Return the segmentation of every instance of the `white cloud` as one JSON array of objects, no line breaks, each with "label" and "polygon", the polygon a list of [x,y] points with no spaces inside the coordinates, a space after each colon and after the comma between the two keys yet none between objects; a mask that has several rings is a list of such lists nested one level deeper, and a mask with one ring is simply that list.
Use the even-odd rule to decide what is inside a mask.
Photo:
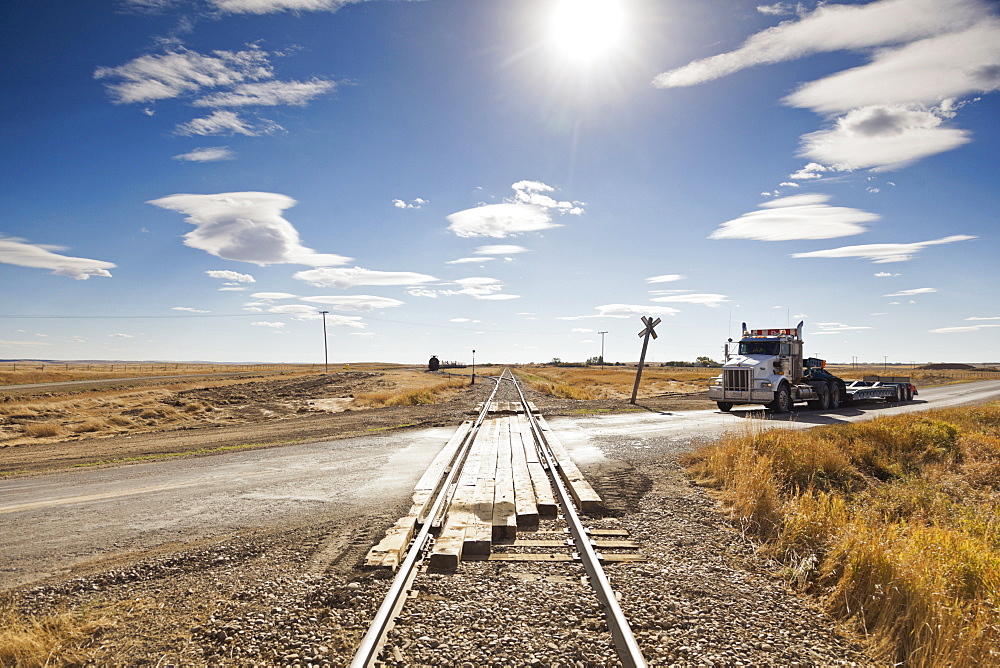
[{"label": "white cloud", "polygon": [[352,295],[348,296],[324,296],[302,297],[301,301],[326,305],[336,310],[349,311],[363,311],[368,312],[378,309],[402,306],[404,302],[391,298],[367,295]]},{"label": "white cloud", "polygon": [[1000,327],[1000,324],[982,324],[984,325],[963,326],[947,327],[929,330],[930,333],[960,333],[975,332],[985,328],[991,328]]},{"label": "white cloud", "polygon": [[405,291],[408,295],[416,297],[435,298],[438,296],[438,293],[434,290],[418,288],[410,288]]},{"label": "white cloud", "polygon": [[672,282],[685,279],[685,276],[677,274],[667,274],[663,275],[660,275],[647,278],[645,283],[655,284],[657,283]]},{"label": "white cloud", "polygon": [[201,148],[197,148],[187,153],[172,156],[176,160],[195,162],[211,162],[229,160],[235,158],[235,153],[226,147],[205,147]]},{"label": "white cloud", "polygon": [[661,303],[682,303],[699,304],[710,307],[717,307],[721,304],[731,301],[726,295],[711,293],[692,293],[688,291],[653,291],[651,294],[663,295],[651,299],[650,301]]},{"label": "white cloud", "polygon": [[221,279],[238,283],[254,283],[255,281],[254,276],[247,274],[242,274],[234,271],[226,270],[209,270],[205,272],[211,278]]},{"label": "white cloud", "polygon": [[494,244],[490,245],[483,245],[476,248],[473,252],[478,255],[510,255],[531,252],[526,248],[518,245],[506,244]]},{"label": "white cloud", "polygon": [[67,250],[63,247],[52,245],[32,244],[21,238],[0,236],[0,263],[32,268],[50,269],[52,274],[64,276],[79,280],[85,280],[92,276],[112,277],[108,269],[117,267],[114,263],[97,260],[61,255],[53,251]]},{"label": "white cloud", "polygon": [[107,87],[116,103],[146,102],[174,98],[194,93],[204,88],[235,85],[242,82],[268,79],[273,76],[267,53],[255,47],[244,51],[215,51],[210,55],[201,54],[184,48],[178,48],[163,54],[141,56],[118,67],[99,67],[94,74],[94,78],[116,80]]},{"label": "white cloud", "polygon": [[[871,63],[841,72],[802,86],[784,100],[788,105],[809,109],[821,113],[841,113],[853,109],[877,105],[918,105],[933,107],[945,100],[980,92],[989,92],[1000,88],[1000,78],[994,69],[1000,61],[1000,20],[983,17],[977,24],[965,30],[947,32],[898,47],[876,51]],[[970,7],[979,3],[963,2]]]},{"label": "white cloud", "polygon": [[943,126],[943,119],[934,111],[908,108],[904,106],[877,105],[854,109],[835,121],[834,127],[806,134],[802,138],[801,155],[829,165],[838,170],[851,170],[877,167],[886,170],[902,168],[922,158],[956,148],[971,141],[968,131]]},{"label": "white cloud", "polygon": [[872,222],[881,218],[876,214],[845,207],[835,207],[824,204],[831,196],[819,194],[802,194],[777,199],[760,204],[761,210],[746,213],[736,219],[725,222],[708,237],[714,239],[751,239],[765,241],[773,241],[835,238],[863,233],[867,230],[861,223]]},{"label": "white cloud", "polygon": [[136,338],[134,337],[136,336],[125,333],[115,333],[109,335],[108,334],[109,338]]},{"label": "white cloud", "polygon": [[282,322],[260,321],[249,323],[253,326],[262,327],[276,329],[280,329],[286,327],[286,323]]},{"label": "white cloud", "polygon": [[490,261],[493,261],[497,258],[491,257],[466,257],[464,258],[459,258],[455,260],[447,261],[446,260],[445,264],[459,264],[482,263]]},{"label": "white cloud", "polygon": [[15,348],[33,348],[49,346],[54,345],[48,342],[32,341],[18,341],[4,340],[0,339],[0,346]]},{"label": "white cloud", "polygon": [[983,321],[1000,320],[1000,316],[995,316],[993,317],[971,317],[964,319],[967,321]]},{"label": "white cloud", "polygon": [[869,326],[852,326],[841,323],[833,322],[828,322],[824,323],[815,323],[815,326],[819,328],[819,331],[813,332],[812,335],[825,334],[833,334],[851,331],[868,330],[873,328]]},{"label": "white cloud", "polygon": [[291,316],[299,320],[317,320],[321,318],[318,308],[301,304],[292,304],[288,305],[270,305],[266,310],[267,312]]},{"label": "white cloud", "polygon": [[335,11],[358,0],[209,0],[214,7],[223,12],[238,14],[263,14],[287,11]]},{"label": "white cloud", "polygon": [[909,296],[921,294],[935,293],[939,291],[935,288],[919,288],[915,289],[910,289],[883,295],[885,297],[896,297]]},{"label": "white cloud", "polygon": [[259,292],[249,295],[253,298],[268,303],[275,300],[294,299],[299,297],[296,294],[281,292]]},{"label": "white cloud", "polygon": [[722,77],[752,66],[782,62],[821,52],[849,49],[860,49],[902,43],[968,28],[988,14],[988,6],[977,0],[881,0],[863,5],[831,4],[821,5],[797,21],[787,21],[751,36],[736,50],[696,61],[659,75],[654,80],[654,85],[664,88],[694,85]]},{"label": "white cloud", "polygon": [[446,218],[450,224],[448,230],[460,237],[472,237],[483,236],[502,238],[533,231],[538,231],[560,226],[559,224],[552,222],[552,218],[544,208],[534,205],[511,203],[502,203],[482,206],[457,212],[449,215]]},{"label": "white cloud", "polygon": [[779,187],[792,187],[797,188],[801,187],[801,185],[797,183],[793,182],[781,182],[780,184],[779,182]]},{"label": "white cloud", "polygon": [[333,268],[325,267],[317,269],[301,271],[294,274],[294,278],[304,281],[316,287],[329,287],[345,289],[363,285],[374,286],[406,285],[411,286],[436,281],[435,277],[429,275],[412,272],[399,272],[371,270],[359,267],[349,268]]},{"label": "white cloud", "polygon": [[147,202],[156,206],[186,214],[188,222],[195,226],[194,230],[184,235],[184,244],[224,259],[254,263],[262,266],[278,263],[300,264],[321,267],[346,263],[351,259],[340,255],[318,253],[302,245],[297,231],[281,214],[296,203],[292,198],[280,194],[261,192],[233,192],[207,195],[189,194],[176,194]]},{"label": "white cloud", "polygon": [[888,277],[897,277],[902,275],[898,273],[884,272],[875,272],[873,276],[881,278]]},{"label": "white cloud", "polygon": [[460,317],[456,317],[458,318],[453,318],[449,320],[449,322],[460,323],[470,323],[468,322],[477,323],[481,321],[477,320],[473,320],[468,318]]},{"label": "white cloud", "polygon": [[177,135],[187,136],[241,135],[254,137],[273,134],[284,130],[281,126],[271,121],[266,120],[256,123],[250,123],[243,120],[237,113],[230,111],[217,110],[208,116],[194,119],[188,122],[178,125],[175,130]]},{"label": "white cloud", "polygon": [[806,164],[803,168],[788,176],[790,179],[801,180],[809,180],[822,178],[821,173],[829,170],[826,166],[813,162]]},{"label": "white cloud", "polygon": [[961,241],[975,239],[975,236],[963,235],[954,235],[944,238],[925,242],[907,243],[892,243],[849,246],[825,250],[792,254],[791,257],[798,258],[820,257],[825,258],[861,258],[870,260],[874,263],[886,263],[908,261],[926,247],[934,245],[946,244]]},{"label": "white cloud", "polygon": [[318,78],[314,78],[307,81],[269,81],[236,85],[230,91],[211,94],[194,101],[193,105],[198,107],[280,106],[278,105],[306,106],[311,100],[336,88],[336,84],[331,81]]},{"label": "white cloud", "polygon": [[593,333],[596,331],[595,330],[588,328],[574,328],[570,331],[576,333]]},{"label": "white cloud", "polygon": [[795,13],[797,9],[801,9],[801,4],[797,6],[786,3],[779,2],[771,5],[759,5],[755,8],[758,12],[766,15],[779,16],[791,14]]},{"label": "white cloud", "polygon": [[600,313],[593,315],[569,316],[561,316],[554,319],[559,320],[570,321],[596,318],[615,318],[620,319],[644,316],[672,316],[681,311],[672,307],[662,306],[620,304],[608,304],[595,307]]},{"label": "white cloud", "polygon": [[[782,102],[827,116],[839,114],[830,127],[802,136],[801,154],[836,170],[875,168],[897,169],[925,157],[953,149],[970,141],[969,132],[944,125],[961,105],[956,99],[1000,89],[1000,23],[993,4],[982,0],[879,0],[862,4],[821,4],[812,12],[799,11],[799,20],[789,20],[751,36],[736,50],[699,60],[655,77],[654,85],[665,88],[694,85],[757,65],[791,60],[815,53],[848,50],[862,51],[869,58],[866,64],[803,84]],[[821,170],[803,170],[791,176],[795,179],[819,178]],[[779,13],[780,5],[770,5],[764,12]]]},{"label": "white cloud", "polygon": [[417,209],[421,208],[428,201],[418,197],[410,202],[408,203],[401,199],[393,199],[392,203],[394,207],[402,209]]},{"label": "white cloud", "polygon": [[198,309],[191,307],[172,307],[171,311],[172,310],[195,313],[209,313],[212,311]]},{"label": "white cloud", "polygon": [[552,213],[578,215],[583,213],[582,202],[558,201],[543,193],[555,191],[552,187],[539,182],[529,181],[521,181],[511,185],[515,192],[513,197],[500,204],[490,204],[453,213],[446,217],[450,224],[448,230],[460,237],[471,237],[484,236],[500,238],[562,226],[553,222]]}]

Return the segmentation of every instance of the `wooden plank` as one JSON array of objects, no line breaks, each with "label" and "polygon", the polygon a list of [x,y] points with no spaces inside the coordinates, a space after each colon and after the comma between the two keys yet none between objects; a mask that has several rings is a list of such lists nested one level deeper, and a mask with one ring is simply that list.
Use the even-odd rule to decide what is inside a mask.
[{"label": "wooden plank", "polygon": [[477,494],[480,478],[480,471],[482,466],[483,450],[477,438],[477,443],[473,444],[458,482],[458,486],[452,506],[458,505],[464,524],[463,545],[461,554],[488,554],[490,550],[492,533],[491,516],[487,518],[482,517],[477,508],[478,499]]},{"label": "wooden plank", "polygon": [[551,450],[558,463],[558,469],[563,480],[566,484],[577,506],[582,513],[593,514],[604,512],[605,507],[601,498],[586,480],[570,457],[568,453],[555,434],[547,424],[542,416],[538,416],[538,420]]},{"label": "wooden plank", "polygon": [[511,430],[512,473],[515,495],[516,523],[518,529],[528,531],[537,531],[539,524],[539,512],[536,502],[532,477],[529,472],[526,451],[526,445],[533,445],[530,434],[525,435],[521,428],[521,424],[517,417],[513,417],[508,420]]},{"label": "wooden plank", "polygon": [[487,560],[492,561],[525,562],[567,562],[574,561],[577,559],[572,554],[564,553],[530,554],[518,553],[492,553]]},{"label": "wooden plank", "polygon": [[474,496],[473,512],[476,516],[476,522],[467,533],[467,539],[474,545],[469,545],[463,553],[467,556],[473,554],[489,553],[492,542],[492,526],[497,457],[497,436],[498,424],[496,420],[485,420],[473,447],[477,450],[479,459],[479,468]]},{"label": "wooden plank", "polygon": [[492,522],[494,543],[507,540],[512,540],[516,537],[517,523],[515,500],[514,480],[512,470],[512,457],[510,423],[509,418],[502,418],[498,420],[499,427],[496,440],[497,444],[497,461],[494,496]]},{"label": "wooden plank", "polygon": [[593,536],[620,537],[626,537],[630,535],[629,531],[620,529],[588,529],[588,533]]},{"label": "wooden plank", "polygon": [[517,416],[523,439],[528,471],[531,479],[538,513],[540,517],[553,518],[557,516],[559,508],[548,476],[544,468],[541,464],[538,452],[531,435],[527,417],[522,414]]},{"label": "wooden plank", "polygon": [[611,563],[631,563],[644,562],[648,561],[648,558],[640,554],[602,554],[600,560]]},{"label": "wooden plank", "polygon": [[472,422],[466,421],[456,431],[432,462],[429,468],[418,481],[414,489],[411,506],[408,512],[391,527],[381,541],[370,549],[365,559],[365,566],[373,568],[397,568],[407,548],[415,533],[420,517],[430,501],[436,485],[443,471],[453,463],[459,447],[472,426]]}]

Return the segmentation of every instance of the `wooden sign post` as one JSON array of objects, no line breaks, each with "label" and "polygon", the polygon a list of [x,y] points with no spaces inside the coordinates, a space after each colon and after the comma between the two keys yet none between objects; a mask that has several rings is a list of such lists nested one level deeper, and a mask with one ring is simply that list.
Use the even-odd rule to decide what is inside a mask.
[{"label": "wooden sign post", "polygon": [[643,343],[634,386],[631,397],[630,403],[634,405],[635,403],[645,359],[647,348],[650,337],[656,340],[657,336],[653,328],[661,322],[661,318],[656,318],[655,321],[650,317],[644,316],[641,319],[646,328],[638,333],[638,337],[643,337]]}]

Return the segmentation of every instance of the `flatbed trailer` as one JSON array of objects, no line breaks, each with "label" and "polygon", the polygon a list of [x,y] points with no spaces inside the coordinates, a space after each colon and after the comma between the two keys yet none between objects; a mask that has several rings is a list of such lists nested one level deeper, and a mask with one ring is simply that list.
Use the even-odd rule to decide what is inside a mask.
[{"label": "flatbed trailer", "polygon": [[866,376],[862,381],[851,381],[845,384],[845,398],[849,401],[860,401],[874,399],[899,402],[910,401],[918,393],[908,377],[896,377]]}]

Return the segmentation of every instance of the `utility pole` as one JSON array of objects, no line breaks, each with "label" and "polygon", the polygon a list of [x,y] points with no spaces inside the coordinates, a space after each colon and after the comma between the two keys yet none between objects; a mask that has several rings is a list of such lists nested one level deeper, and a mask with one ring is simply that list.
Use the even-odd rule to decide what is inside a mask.
[{"label": "utility pole", "polygon": [[471,384],[474,385],[475,383],[475,358],[474,356],[476,351],[473,348],[472,353],[472,377]]},{"label": "utility pole", "polygon": [[602,332],[597,332],[602,336],[601,349],[601,367],[603,370],[604,364],[604,349],[605,335],[609,332],[605,331],[600,331]]},{"label": "utility pole", "polygon": [[329,371],[328,366],[328,346],[327,339],[326,316],[329,312],[327,311],[320,311],[323,321],[323,328],[324,350],[324,360],[325,372],[327,375]]},{"label": "utility pole", "polygon": [[638,336],[643,337],[643,344],[637,371],[636,379],[630,401],[635,406],[637,393],[645,360],[650,335],[654,339],[658,337],[653,328],[661,322],[661,318],[656,318],[655,321],[650,317],[644,316],[641,319],[645,326],[643,330],[638,333]]}]

